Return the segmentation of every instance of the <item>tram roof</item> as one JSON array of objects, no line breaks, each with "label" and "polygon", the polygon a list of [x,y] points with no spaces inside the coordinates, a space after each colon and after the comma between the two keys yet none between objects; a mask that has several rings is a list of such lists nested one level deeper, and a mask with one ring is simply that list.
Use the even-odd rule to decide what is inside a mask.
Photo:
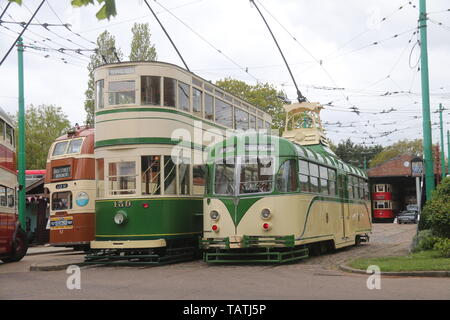
[{"label": "tram roof", "polygon": [[248,104],[254,107],[268,115],[270,114],[264,109],[249,102],[241,97],[239,97],[214,84],[209,80],[207,80],[190,71],[189,71],[182,67],[171,63],[160,61],[123,61],[121,62],[107,63],[97,66],[94,71],[101,68],[111,67],[125,65],[139,65],[158,64],[176,68],[183,72],[187,73],[198,78],[202,80],[206,83],[211,86],[227,93],[235,98],[239,99]]},{"label": "tram roof", "polygon": [[95,134],[95,129],[93,128],[86,127],[82,126],[84,127],[80,127],[80,129],[72,129],[70,130],[65,134],[54,140],[56,141],[78,138],[93,135]]},{"label": "tram roof", "polygon": [[[367,174],[362,170],[344,162],[328,147],[320,144],[314,145],[304,146],[294,143],[287,139],[258,132],[252,132],[232,136],[212,146],[208,151],[210,158],[215,158],[233,156],[236,152],[239,153],[245,150],[245,154],[252,155],[256,155],[259,153],[269,151],[276,152],[275,145],[278,145],[278,155],[282,157],[291,156],[297,156],[302,159],[307,160],[322,165],[335,168],[360,177],[367,178]],[[241,143],[242,148],[234,148]]]},{"label": "tram roof", "polygon": [[15,124],[11,117],[5,112],[3,108],[0,107],[0,118],[2,119],[12,127],[14,128],[15,126]]}]

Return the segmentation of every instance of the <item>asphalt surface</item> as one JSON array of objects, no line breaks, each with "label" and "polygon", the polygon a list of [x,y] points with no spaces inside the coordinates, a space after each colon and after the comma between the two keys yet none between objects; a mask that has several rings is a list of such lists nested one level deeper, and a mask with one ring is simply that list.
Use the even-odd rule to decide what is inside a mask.
[{"label": "asphalt surface", "polygon": [[195,261],[156,267],[98,267],[90,266],[80,267],[80,289],[68,289],[67,282],[70,275],[65,270],[53,271],[29,271],[32,264],[54,261],[59,262],[82,260],[83,255],[70,252],[27,256],[20,262],[9,264],[0,264],[0,299],[139,299],[207,299],[221,300],[262,299],[287,300],[334,299],[450,299],[450,278],[427,278],[380,276],[381,289],[368,289],[367,282],[370,275],[350,274],[338,270],[337,265],[354,258],[364,256],[382,256],[407,254],[412,238],[415,234],[416,225],[374,224],[373,232],[370,243],[337,251],[333,253],[310,258],[293,264],[271,266],[251,265],[208,265],[200,261]]}]

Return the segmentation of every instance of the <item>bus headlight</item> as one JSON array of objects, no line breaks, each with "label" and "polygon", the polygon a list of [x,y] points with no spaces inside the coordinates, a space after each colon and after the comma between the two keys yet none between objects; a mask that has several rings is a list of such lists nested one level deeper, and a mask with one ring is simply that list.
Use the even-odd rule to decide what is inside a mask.
[{"label": "bus headlight", "polygon": [[261,213],[261,218],[265,220],[269,219],[271,216],[271,211],[268,209],[266,208],[262,210]]},{"label": "bus headlight", "polygon": [[114,222],[119,225],[124,224],[126,223],[127,219],[127,214],[125,212],[121,211],[120,211],[116,213],[114,217]]},{"label": "bus headlight", "polygon": [[217,221],[219,219],[220,215],[218,212],[219,211],[214,210],[210,212],[210,216],[212,220]]},{"label": "bus headlight", "polygon": [[76,196],[76,204],[81,207],[86,206],[89,202],[89,197],[87,193],[85,192],[79,192]]}]

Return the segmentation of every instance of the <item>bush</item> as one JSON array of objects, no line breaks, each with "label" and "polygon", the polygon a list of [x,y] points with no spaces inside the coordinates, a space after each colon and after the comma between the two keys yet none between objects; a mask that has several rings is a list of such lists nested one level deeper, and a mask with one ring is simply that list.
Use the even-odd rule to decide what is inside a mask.
[{"label": "bush", "polygon": [[450,239],[448,238],[441,238],[439,239],[438,239],[434,246],[434,249],[438,251],[442,257],[450,258]]},{"label": "bush", "polygon": [[432,198],[426,202],[421,216],[419,228],[421,230],[429,228],[432,230],[435,235],[445,238],[450,238],[450,177],[447,177],[438,185],[436,189],[432,194]]},{"label": "bush", "polygon": [[418,235],[414,237],[413,242],[413,247],[412,251],[415,252],[429,250],[433,249],[435,244],[438,240],[439,238],[433,235],[432,231],[430,230],[423,230],[418,233]]}]

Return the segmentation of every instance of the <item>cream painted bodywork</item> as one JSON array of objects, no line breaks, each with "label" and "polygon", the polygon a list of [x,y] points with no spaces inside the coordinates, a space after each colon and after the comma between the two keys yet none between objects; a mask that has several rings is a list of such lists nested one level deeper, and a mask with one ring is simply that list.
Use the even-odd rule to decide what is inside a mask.
[{"label": "cream painted bodywork", "polygon": [[[232,218],[222,201],[218,199],[210,199],[210,204],[204,199],[204,239],[234,237],[240,240],[243,235],[256,236],[279,236],[294,235],[296,245],[298,245],[327,240],[333,240],[336,248],[354,244],[356,235],[363,235],[371,231],[370,202],[359,200],[355,203],[346,203],[340,202],[331,197],[322,196],[325,200],[316,200],[311,204],[312,200],[318,196],[311,194],[291,194],[289,195],[272,195],[261,198],[249,208],[237,226],[234,225]],[[260,215],[263,208],[269,209],[272,213],[269,219],[262,219]],[[216,222],[212,221],[209,214],[213,210],[217,210],[221,218]],[[266,231],[262,227],[267,221],[271,226],[270,230]],[[218,232],[211,231],[213,223],[219,227]],[[231,242],[230,247],[240,247],[238,243]]]},{"label": "cream painted bodywork", "polygon": [[119,241],[91,241],[90,243],[91,249],[127,249],[150,248],[154,248],[165,247],[166,243],[165,239],[159,239],[155,240],[141,240]]},{"label": "cream painted bodywork", "polygon": [[[54,183],[45,184],[45,187],[49,189],[50,193],[70,191],[72,192],[72,209],[64,210],[51,210],[52,206],[50,204],[50,215],[53,216],[58,212],[64,211],[70,214],[85,213],[91,213],[95,212],[96,189],[95,188],[96,185],[95,180],[68,180],[70,181],[65,181]],[[85,206],[78,206],[76,202],[76,197],[79,192],[86,192],[89,197],[89,203]],[[56,189],[56,185],[60,184],[68,184],[67,188],[60,189]]]}]

